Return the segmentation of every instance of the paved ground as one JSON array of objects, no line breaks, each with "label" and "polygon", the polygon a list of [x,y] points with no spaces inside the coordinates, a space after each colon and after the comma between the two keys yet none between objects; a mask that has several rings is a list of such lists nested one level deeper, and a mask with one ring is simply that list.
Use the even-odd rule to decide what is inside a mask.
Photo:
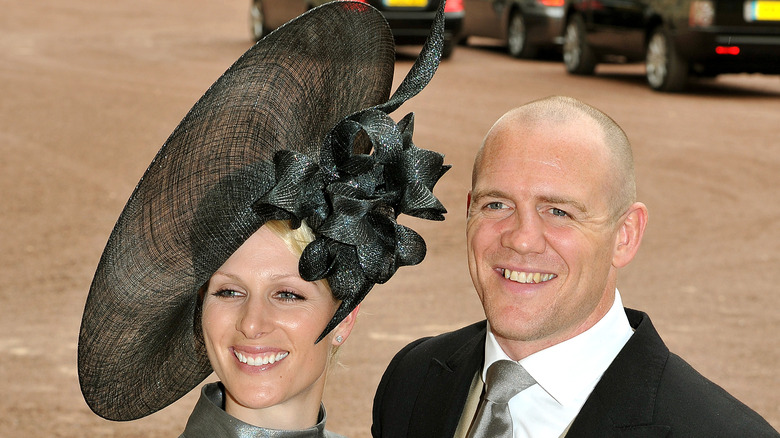
[{"label": "paved ground", "polygon": [[[692,93],[681,95],[652,94],[642,82],[641,68],[620,66],[601,68],[596,78],[566,77],[559,62],[516,62],[494,49],[460,47],[426,90],[394,116],[416,111],[416,144],[444,152],[453,167],[436,190],[450,212],[444,224],[406,221],[423,234],[431,249],[420,267],[403,269],[389,284],[375,288],[365,303],[356,331],[342,351],[341,366],[332,373],[326,398],[333,430],[355,437],[367,437],[373,391],[391,355],[413,338],[453,329],[483,317],[466,271],[464,243],[464,210],[472,157],[485,131],[500,114],[525,101],[551,94],[571,94],[602,108],[624,126],[635,145],[640,198],[649,205],[651,220],[640,255],[621,277],[620,286],[627,304],[648,311],[669,346],[780,428],[778,283],[780,251],[780,152],[776,134],[780,111],[780,80],[776,77],[730,76],[696,86]],[[77,331],[87,290],[105,241],[131,190],[166,137],[206,88],[249,46],[245,2],[67,1],[42,0],[31,2],[0,0],[0,250],[0,377],[7,395],[0,399],[0,437],[171,437],[179,434],[194,403],[194,393],[156,415],[132,423],[111,423],[98,418],[89,411],[79,393],[76,372]],[[398,58],[398,79],[410,67],[413,49]]]}]

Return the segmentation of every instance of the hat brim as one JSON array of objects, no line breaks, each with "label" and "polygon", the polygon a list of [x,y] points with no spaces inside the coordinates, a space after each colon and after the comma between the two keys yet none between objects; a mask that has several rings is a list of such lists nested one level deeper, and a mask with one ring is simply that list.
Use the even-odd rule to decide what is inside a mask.
[{"label": "hat brim", "polygon": [[[199,336],[196,314],[197,292],[210,276],[261,224],[248,213],[245,221],[225,218],[228,227],[202,227],[198,218],[211,214],[239,215],[250,207],[257,188],[252,185],[252,168],[270,160],[276,151],[289,148],[315,157],[323,137],[339,120],[357,111],[387,101],[391,89],[394,64],[393,37],[381,13],[363,3],[333,2],[312,10],[276,30],[253,46],[210,87],[169,137],[141,179],[120,216],[103,252],[86,303],[79,337],[78,362],[80,385],[87,404],[97,414],[110,420],[131,420],[146,416],[173,403],[207,377],[212,371]],[[246,185],[230,185],[227,193],[214,192],[219,182],[237,175],[247,175]],[[198,260],[197,241],[214,242],[205,261]],[[224,205],[213,211],[203,211],[204,199],[217,196]]]}]

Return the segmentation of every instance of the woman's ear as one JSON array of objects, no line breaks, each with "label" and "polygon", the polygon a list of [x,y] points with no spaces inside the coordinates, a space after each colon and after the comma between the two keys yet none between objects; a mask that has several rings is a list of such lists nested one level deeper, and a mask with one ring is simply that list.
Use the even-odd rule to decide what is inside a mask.
[{"label": "woman's ear", "polygon": [[334,346],[339,346],[347,339],[351,332],[353,328],[356,321],[360,306],[358,305],[333,329],[331,341]]},{"label": "woman's ear", "polygon": [[612,265],[617,268],[621,268],[627,265],[634,257],[639,249],[648,219],[648,212],[646,207],[643,203],[635,202],[624,215],[618,229],[613,256]]}]

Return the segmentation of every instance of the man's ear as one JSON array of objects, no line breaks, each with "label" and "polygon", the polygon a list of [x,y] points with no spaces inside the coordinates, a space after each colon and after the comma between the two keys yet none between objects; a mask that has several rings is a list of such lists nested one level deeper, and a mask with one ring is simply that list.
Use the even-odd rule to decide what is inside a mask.
[{"label": "man's ear", "polygon": [[[337,346],[342,344],[349,336],[356,322],[357,316],[359,311],[360,305],[358,305],[333,329],[332,334],[331,341],[333,345]],[[340,337],[340,341],[336,340]]]},{"label": "man's ear", "polygon": [[621,268],[627,265],[634,257],[639,249],[648,219],[648,212],[646,206],[640,202],[635,202],[622,217],[622,221],[619,225],[613,255],[612,265],[617,268]]}]

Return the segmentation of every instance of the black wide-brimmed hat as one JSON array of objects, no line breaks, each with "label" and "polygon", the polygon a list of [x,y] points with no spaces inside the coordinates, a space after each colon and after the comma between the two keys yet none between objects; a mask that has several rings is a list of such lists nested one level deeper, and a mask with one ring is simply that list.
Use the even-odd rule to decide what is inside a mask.
[{"label": "black wide-brimmed hat", "polygon": [[443,38],[443,15],[441,6],[430,36],[417,61],[394,94],[389,98],[395,61],[393,37],[381,13],[360,2],[332,2],[312,10],[282,26],[249,49],[207,90],[165,142],[138,184],[115,225],[98,266],[87,298],[79,338],[78,365],[81,390],[92,411],[111,420],[134,420],[164,408],[191,390],[212,372],[200,334],[198,291],[216,270],[268,219],[289,220],[294,229],[304,220],[317,238],[304,249],[298,269],[305,280],[326,279],[341,304],[317,341],[326,335],[360,303],[374,284],[386,282],[400,266],[418,264],[425,256],[425,245],[419,234],[395,222],[400,213],[440,221],[445,210],[431,190],[447,169],[440,154],[415,147],[412,141],[413,119],[411,113],[397,123],[387,115],[426,86],[438,66]]}]

